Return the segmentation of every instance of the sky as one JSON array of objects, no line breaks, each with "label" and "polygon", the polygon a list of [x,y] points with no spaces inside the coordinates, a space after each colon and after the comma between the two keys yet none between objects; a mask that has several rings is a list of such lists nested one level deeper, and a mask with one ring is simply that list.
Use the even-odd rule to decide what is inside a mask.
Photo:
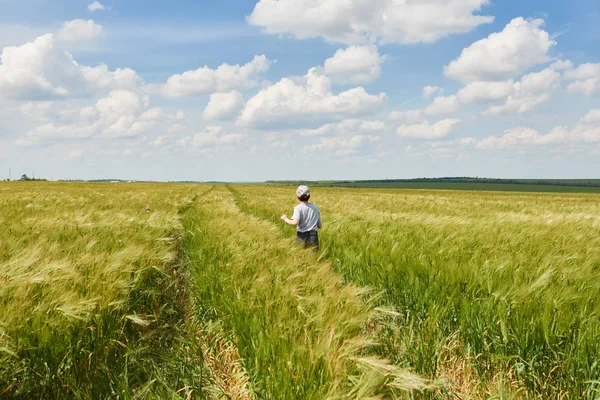
[{"label": "sky", "polygon": [[0,0],[0,179],[25,175],[51,179],[99,179],[227,181],[374,179],[462,176],[502,178],[600,178],[600,11],[598,0],[172,0]]}]

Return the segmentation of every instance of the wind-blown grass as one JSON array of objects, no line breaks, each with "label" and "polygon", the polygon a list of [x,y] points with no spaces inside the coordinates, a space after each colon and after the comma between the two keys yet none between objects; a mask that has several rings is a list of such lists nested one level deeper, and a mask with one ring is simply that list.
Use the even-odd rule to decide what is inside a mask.
[{"label": "wind-blown grass", "polygon": [[[600,198],[596,195],[578,195],[382,190],[315,189],[313,197],[322,210],[325,227],[319,256],[292,246],[293,229],[283,226],[278,217],[295,205],[294,189],[250,186],[214,187],[156,184],[0,183],[0,398],[164,398],[305,399],[396,398],[597,398],[600,393],[600,324],[597,294],[600,288]],[[429,390],[419,375],[443,384]],[[142,212],[148,202],[152,212]]]},{"label": "wind-blown grass", "polygon": [[[172,398],[185,397],[193,393],[192,388],[202,387],[202,353],[190,345],[185,315],[188,309],[185,269],[179,262],[181,223],[177,213],[198,192],[198,187],[185,186],[29,183],[0,183],[0,397],[43,398],[75,397],[80,398]],[[149,214],[142,211],[148,202],[153,210]]]},{"label": "wind-blown grass", "polygon": [[[343,190],[318,188],[312,196],[322,210],[325,226],[322,236],[322,257],[330,259],[336,269],[347,281],[383,290],[381,304],[392,305],[401,316],[393,317],[381,336],[380,353],[391,357],[397,365],[410,368],[428,377],[446,379],[445,395],[478,398],[498,397],[557,398],[598,398],[600,383],[600,327],[598,295],[600,288],[600,199],[597,195],[517,194],[513,193],[374,190]],[[264,188],[235,186],[233,191],[242,210],[252,215],[274,222],[294,205],[294,191],[290,188]],[[290,236],[293,230],[282,228]]]},{"label": "wind-blown grass", "polygon": [[291,246],[290,242],[282,237],[275,226],[243,213],[235,206],[233,196],[221,186],[203,196],[195,207],[184,214],[185,240],[192,266],[192,274],[197,280],[198,303],[202,309],[202,319],[215,319],[231,332],[231,341],[236,345],[247,372],[251,388],[257,398],[270,399],[324,399],[373,398],[378,395],[396,398],[408,397],[412,390],[425,387],[421,379],[369,353],[372,341],[366,330],[369,322],[375,315],[371,296],[363,289],[343,283],[339,276],[332,271],[329,263],[319,261],[313,254]]}]

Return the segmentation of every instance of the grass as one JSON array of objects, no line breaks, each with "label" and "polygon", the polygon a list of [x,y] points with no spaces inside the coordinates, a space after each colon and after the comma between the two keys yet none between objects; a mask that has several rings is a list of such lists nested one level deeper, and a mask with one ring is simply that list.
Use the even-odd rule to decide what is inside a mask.
[{"label": "grass", "polygon": [[[544,399],[597,398],[600,394],[600,327],[598,293],[600,286],[600,198],[593,194],[565,194],[314,188],[314,199],[321,208],[324,222],[319,256],[293,245],[294,231],[278,219],[295,205],[294,190],[280,187],[154,184],[109,184],[0,182],[0,398],[231,399],[357,399],[367,398]],[[142,212],[147,203],[152,212]]]},{"label": "grass", "polygon": [[[383,344],[379,353],[392,357],[395,363],[431,378],[444,379],[446,395],[465,397],[590,398],[598,398],[600,334],[599,305],[596,299],[600,284],[600,236],[599,197],[594,195],[558,195],[472,192],[349,190],[319,188],[315,190],[315,200],[322,208],[325,226],[322,239],[323,257],[331,260],[336,270],[349,282],[381,290],[384,294],[379,304],[393,305],[399,314],[381,337]],[[270,188],[267,196],[263,188],[235,186],[233,190],[240,207],[249,214],[274,222],[294,205],[293,191],[288,188]],[[293,231],[283,228],[290,237]]]},{"label": "grass", "polygon": [[397,398],[407,397],[412,389],[424,388],[424,382],[414,375],[393,366],[383,359],[372,356],[370,336],[364,330],[370,320],[376,317],[372,297],[364,290],[351,285],[344,285],[339,276],[333,272],[329,263],[319,261],[313,254],[291,246],[272,224],[244,214],[238,209],[230,192],[219,186],[203,197],[194,210],[190,210],[184,215],[185,242],[190,254],[192,273],[199,285],[197,293],[203,319],[218,321],[226,327],[243,360],[252,392],[259,399],[326,399],[371,398],[378,395]]},{"label": "grass", "polygon": [[[181,224],[177,211],[191,201],[197,189],[182,186],[61,184],[43,183],[0,183],[0,190],[0,331],[0,397],[33,398],[75,397],[80,398],[166,398],[185,397],[191,387],[201,387],[202,373],[201,353],[189,346],[188,325],[184,323],[188,300],[185,285],[185,266],[179,262]],[[150,214],[142,211],[148,202],[153,210]]]}]

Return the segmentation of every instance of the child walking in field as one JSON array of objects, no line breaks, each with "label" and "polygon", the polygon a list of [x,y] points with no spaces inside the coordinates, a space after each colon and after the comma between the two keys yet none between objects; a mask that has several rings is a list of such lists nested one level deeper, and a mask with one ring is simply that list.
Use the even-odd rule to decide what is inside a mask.
[{"label": "child walking in field", "polygon": [[297,227],[297,232],[296,243],[301,243],[306,248],[312,247],[317,252],[319,248],[319,243],[318,232],[322,227],[320,211],[316,205],[309,203],[310,197],[310,189],[306,186],[299,186],[296,192],[297,199],[301,203],[294,208],[294,214],[290,220],[285,214],[280,218],[289,225]]}]

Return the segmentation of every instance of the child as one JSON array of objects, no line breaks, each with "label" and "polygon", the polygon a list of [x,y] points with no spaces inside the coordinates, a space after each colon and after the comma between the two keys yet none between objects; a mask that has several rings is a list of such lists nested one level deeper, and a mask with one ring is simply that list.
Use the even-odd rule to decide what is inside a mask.
[{"label": "child", "polygon": [[294,208],[294,213],[291,220],[285,214],[280,218],[289,225],[297,227],[297,234],[296,243],[302,243],[305,248],[312,247],[317,251],[319,247],[318,230],[323,228],[319,209],[316,205],[309,203],[310,197],[310,189],[306,186],[299,186],[296,192],[297,198],[301,203]]}]

